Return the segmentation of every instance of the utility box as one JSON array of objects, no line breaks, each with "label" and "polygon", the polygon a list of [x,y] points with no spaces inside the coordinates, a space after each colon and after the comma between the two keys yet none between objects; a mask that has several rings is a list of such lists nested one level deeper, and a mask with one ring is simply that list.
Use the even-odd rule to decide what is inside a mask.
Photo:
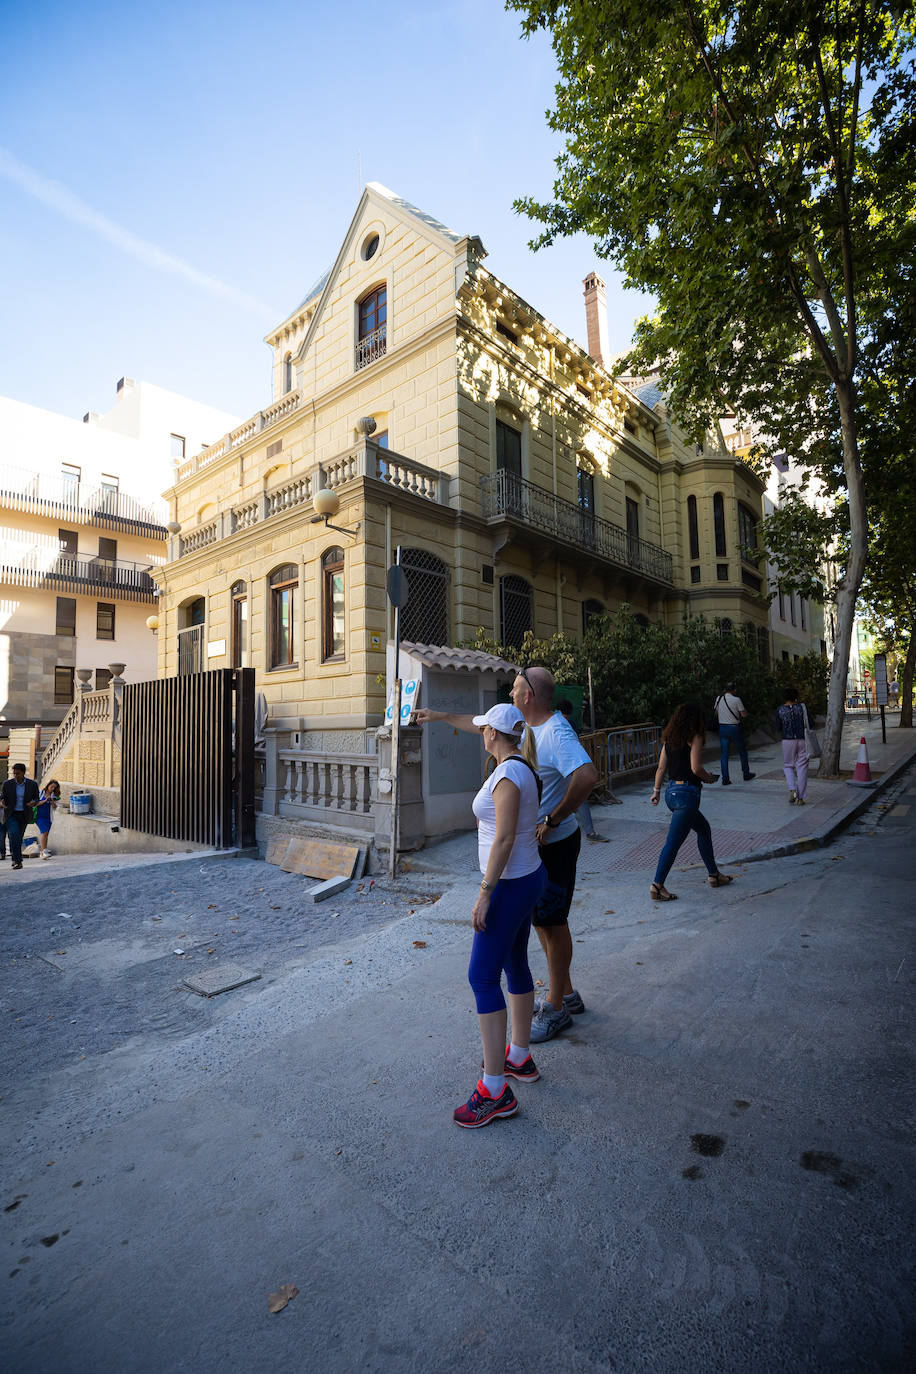
[{"label": "utility box", "polygon": [[[412,796],[412,803],[422,802],[424,836],[431,837],[475,828],[471,804],[484,778],[485,753],[479,736],[457,730],[444,722],[435,722],[410,733],[410,749],[420,751],[417,769],[420,797]],[[503,659],[480,651],[401,642],[399,660],[400,681],[418,681],[417,707],[425,707],[463,715],[480,715],[505,696],[517,673],[517,666]],[[394,679],[394,641],[387,645],[387,700],[391,701]],[[407,835],[417,831],[417,816],[412,816],[405,835],[403,812],[401,823],[402,847],[407,847]],[[402,726],[402,760],[406,743]],[[405,775],[413,770],[402,768],[402,789]],[[379,785],[379,802],[385,801]],[[379,733],[380,745],[387,735]]]}]

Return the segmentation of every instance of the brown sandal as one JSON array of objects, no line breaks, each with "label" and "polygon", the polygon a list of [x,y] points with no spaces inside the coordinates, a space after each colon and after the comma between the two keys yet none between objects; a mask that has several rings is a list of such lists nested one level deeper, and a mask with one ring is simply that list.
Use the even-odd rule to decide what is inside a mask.
[{"label": "brown sandal", "polygon": [[677,900],[677,895],[669,892],[664,886],[653,882],[650,887],[650,896],[652,900],[664,902]]},{"label": "brown sandal", "polygon": [[708,877],[708,882],[711,887],[716,888],[730,884],[734,880],[733,875],[725,875],[721,873],[717,873]]}]

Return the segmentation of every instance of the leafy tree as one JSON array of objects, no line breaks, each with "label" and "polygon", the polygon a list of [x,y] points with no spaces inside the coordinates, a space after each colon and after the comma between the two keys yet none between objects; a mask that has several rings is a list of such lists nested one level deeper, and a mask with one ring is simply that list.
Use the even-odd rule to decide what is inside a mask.
[{"label": "leafy tree", "polygon": [[886,474],[888,488],[883,506],[876,511],[870,523],[870,538],[873,556],[866,571],[860,599],[863,614],[871,629],[883,639],[886,648],[906,655],[900,685],[901,712],[899,726],[911,729],[913,722],[913,682],[916,665],[916,459],[907,456],[907,461],[895,466],[889,465]]},{"label": "leafy tree", "polygon": [[522,16],[523,32],[550,31],[561,75],[549,124],[565,138],[550,204],[527,199],[516,204],[544,226],[535,247],[583,230],[625,273],[628,285],[655,293],[658,315],[641,322],[629,366],[645,367],[657,360],[674,412],[699,435],[712,426],[726,403],[755,422],[780,447],[811,463],[846,497],[849,534],[845,567],[836,592],[837,628],[821,774],[837,774],[854,606],[866,563],[866,499],[859,436],[870,394],[860,386],[863,358],[880,380],[900,370],[894,325],[912,296],[912,207],[916,185],[916,89],[913,9],[905,0],[794,0],[602,0],[507,0]]},{"label": "leafy tree", "polygon": [[559,634],[542,641],[527,632],[519,649],[503,646],[479,630],[470,647],[494,654],[523,667],[539,664],[552,670],[558,685],[574,683],[585,687],[591,667],[597,726],[604,728],[648,722],[664,724],[679,701],[698,700],[710,709],[726,682],[735,680],[753,725],[767,720],[775,703],[776,688],[771,673],[758,662],[756,647],[745,635],[699,617],[686,618],[680,626],[651,625],[645,628],[634,619],[631,609],[624,604],[615,614],[593,618],[581,642]]}]

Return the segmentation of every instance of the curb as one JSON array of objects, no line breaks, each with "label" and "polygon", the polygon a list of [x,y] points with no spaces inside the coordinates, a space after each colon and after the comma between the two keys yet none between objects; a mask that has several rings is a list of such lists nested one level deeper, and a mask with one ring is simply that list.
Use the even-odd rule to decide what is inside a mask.
[{"label": "curb", "polygon": [[909,754],[895,764],[863,795],[852,800],[820,831],[811,836],[803,837],[798,840],[725,860],[729,864],[750,863],[807,852],[828,845],[854,820],[867,809],[878,796],[897,779],[916,758],[916,743]]}]

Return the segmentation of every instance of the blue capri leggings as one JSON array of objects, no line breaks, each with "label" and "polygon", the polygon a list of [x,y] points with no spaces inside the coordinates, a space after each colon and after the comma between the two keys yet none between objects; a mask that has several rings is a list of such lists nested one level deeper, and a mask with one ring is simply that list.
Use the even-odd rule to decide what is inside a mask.
[{"label": "blue capri leggings", "polygon": [[505,969],[509,993],[520,996],[533,991],[534,985],[528,962],[527,951],[533,910],[543,894],[547,883],[546,872],[542,863],[533,873],[514,879],[500,879],[494,888],[489,907],[485,932],[475,932],[467,977],[474,992],[478,1014],[485,1014],[505,1009],[506,1005],[501,986],[501,975]]}]

